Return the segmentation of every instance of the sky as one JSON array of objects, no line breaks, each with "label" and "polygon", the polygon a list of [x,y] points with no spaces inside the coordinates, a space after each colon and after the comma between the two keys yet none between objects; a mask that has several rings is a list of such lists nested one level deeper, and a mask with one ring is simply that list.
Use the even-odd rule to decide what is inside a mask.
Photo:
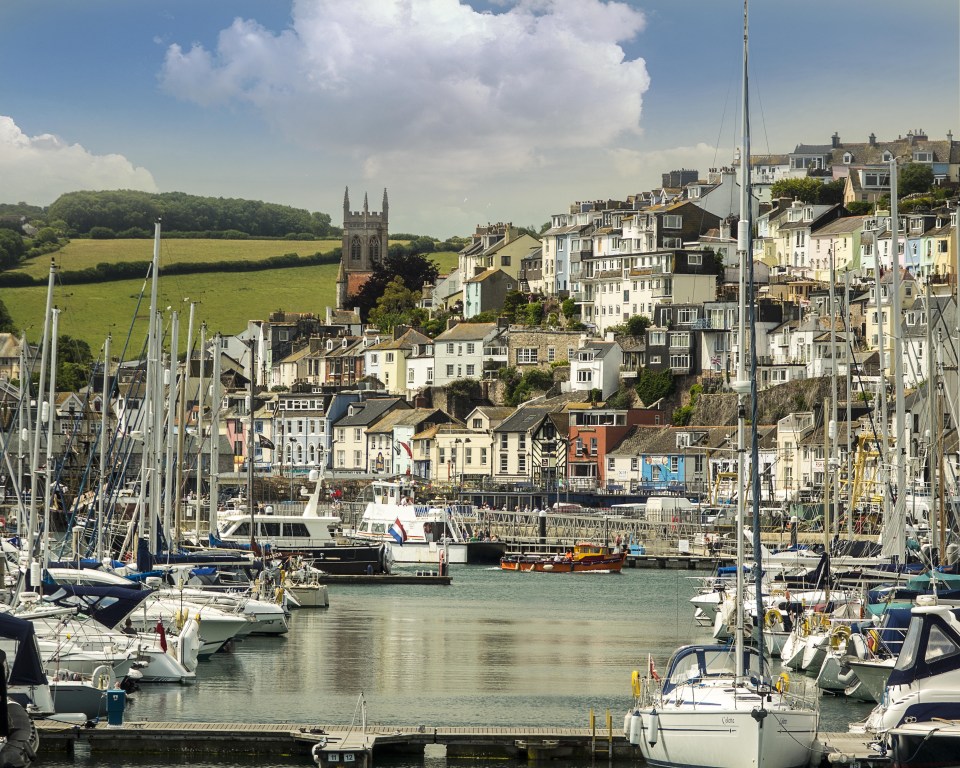
[{"label": "sky", "polygon": [[[731,162],[739,137],[743,3],[739,0],[85,0],[1,0],[0,19],[0,201],[49,205],[62,193],[84,189],[129,189],[263,200],[331,214],[333,225],[341,225],[344,188],[350,187],[351,208],[360,209],[365,192],[374,211],[388,189],[391,231],[444,237],[470,235],[478,225],[502,221],[537,228],[578,200],[617,199],[659,186],[661,173],[684,167],[705,171]],[[836,130],[843,140],[890,139],[922,128],[932,139],[960,133],[958,0],[754,0],[750,5],[751,140],[754,154],[791,152],[798,143],[827,144]]]}]

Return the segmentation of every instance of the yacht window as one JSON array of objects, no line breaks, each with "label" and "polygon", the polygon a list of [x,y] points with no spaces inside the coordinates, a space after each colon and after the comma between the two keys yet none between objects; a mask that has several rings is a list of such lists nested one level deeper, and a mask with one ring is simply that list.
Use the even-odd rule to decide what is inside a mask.
[{"label": "yacht window", "polygon": [[265,522],[260,524],[260,536],[278,537],[280,533],[280,523],[276,522]]},{"label": "yacht window", "polygon": [[933,662],[946,656],[954,654],[958,651],[957,643],[945,634],[942,629],[934,625],[930,627],[925,654],[925,661],[928,663]]},{"label": "yacht window", "polygon": [[385,533],[386,527],[385,523],[373,523],[373,532],[376,534],[381,535]]},{"label": "yacht window", "polygon": [[923,622],[921,617],[912,617],[902,648],[894,668],[900,671],[911,669],[914,665],[917,659],[918,650]]},{"label": "yacht window", "polygon": [[234,529],[231,533],[231,535],[240,536],[249,536],[250,531],[249,526],[249,522],[243,522]]},{"label": "yacht window", "polygon": [[285,535],[289,537],[307,537],[309,534],[307,527],[304,523],[296,522],[291,523],[285,523],[284,526]]}]

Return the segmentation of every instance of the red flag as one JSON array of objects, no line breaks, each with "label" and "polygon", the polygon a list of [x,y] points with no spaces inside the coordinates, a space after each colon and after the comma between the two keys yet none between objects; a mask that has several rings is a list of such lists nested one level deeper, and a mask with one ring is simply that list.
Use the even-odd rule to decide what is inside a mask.
[{"label": "red flag", "polygon": [[162,621],[158,621],[156,627],[156,631],[159,635],[160,639],[160,645],[163,651],[166,652],[168,648],[166,639],[166,635],[164,626]]}]

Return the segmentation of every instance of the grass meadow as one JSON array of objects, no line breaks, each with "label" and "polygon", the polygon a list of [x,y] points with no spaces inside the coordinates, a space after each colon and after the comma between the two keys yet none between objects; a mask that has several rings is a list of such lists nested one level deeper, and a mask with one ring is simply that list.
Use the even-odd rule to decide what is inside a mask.
[{"label": "grass meadow", "polygon": [[[160,276],[158,306],[168,327],[173,309],[180,312],[180,348],[184,349],[190,302],[195,304],[195,328],[206,322],[208,336],[218,332],[228,336],[242,331],[250,319],[265,319],[276,310],[310,313],[323,317],[326,307],[335,305],[337,264],[236,273],[226,272]],[[150,284],[144,279],[73,285],[56,284],[52,303],[60,309],[59,332],[88,342],[95,356],[110,333],[112,355],[117,356],[125,343],[132,351],[126,357],[137,355],[146,334],[146,318],[149,306]],[[179,261],[213,261],[219,258],[259,260],[295,251],[304,256],[318,251],[326,252],[339,245],[339,241],[270,241],[168,240],[161,243],[161,266]],[[152,241],[145,240],[73,241],[56,258],[63,270],[82,269],[101,262],[148,261],[152,258]],[[37,342],[42,332],[46,287],[0,288],[0,300],[6,305],[18,329],[25,331],[29,340]],[[456,254],[448,252],[431,256],[444,274],[456,265]],[[45,275],[49,269],[48,257],[42,257],[23,270]]]}]

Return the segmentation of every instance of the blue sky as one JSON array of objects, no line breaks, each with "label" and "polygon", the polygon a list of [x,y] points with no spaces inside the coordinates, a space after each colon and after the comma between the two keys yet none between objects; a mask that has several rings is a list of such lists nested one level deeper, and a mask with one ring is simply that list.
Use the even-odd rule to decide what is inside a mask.
[{"label": "blue sky", "polygon": [[[470,234],[477,224],[499,221],[538,226],[576,200],[622,197],[658,185],[661,173],[679,167],[706,169],[730,162],[738,137],[742,3],[735,0],[171,0],[3,0],[0,9],[0,201],[47,205],[67,190],[128,188],[259,199],[330,213],[338,225],[345,185],[356,208],[367,191],[376,210],[385,186],[390,192],[391,230],[446,236]],[[790,152],[797,143],[827,143],[835,130],[846,141],[863,141],[872,131],[885,140],[918,128],[939,139],[950,129],[960,138],[958,3],[954,0],[803,0],[754,0],[750,7],[753,152]]]}]

